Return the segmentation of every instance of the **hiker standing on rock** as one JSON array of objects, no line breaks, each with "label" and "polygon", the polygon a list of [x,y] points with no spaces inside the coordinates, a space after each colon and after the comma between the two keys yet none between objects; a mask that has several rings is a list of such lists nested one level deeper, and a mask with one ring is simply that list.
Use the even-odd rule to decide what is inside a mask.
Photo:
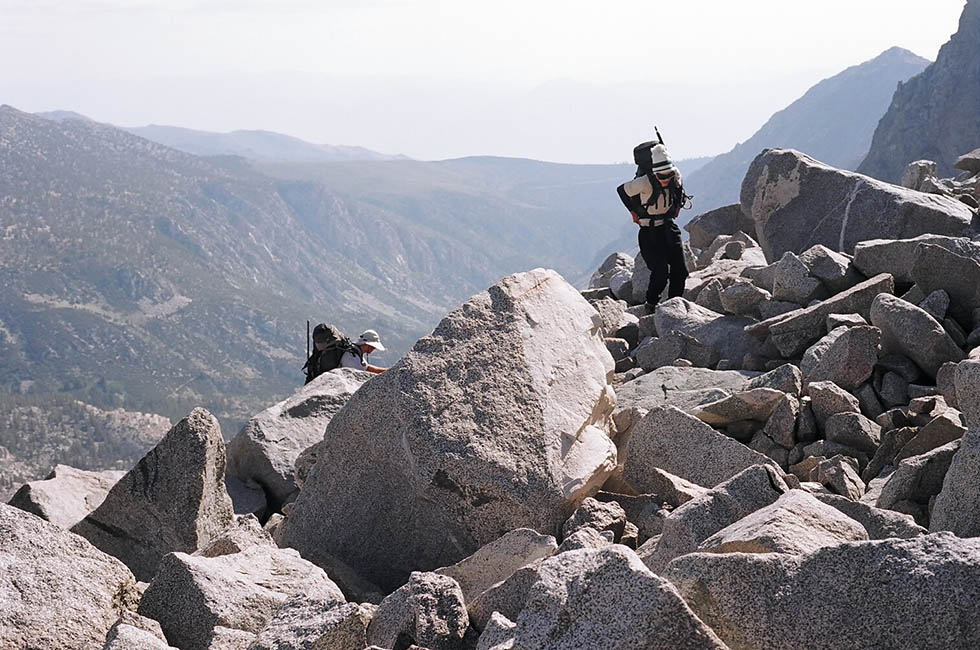
[{"label": "hiker standing on rock", "polygon": [[684,191],[680,172],[670,159],[669,153],[658,133],[659,142],[652,141],[643,143],[634,148],[634,159],[638,167],[635,178],[616,189],[624,205],[630,212],[634,222],[639,225],[638,241],[641,254],[652,275],[646,295],[646,308],[652,313],[665,287],[669,286],[668,297],[682,296],[688,274],[683,250],[680,230],[674,220],[688,198]]}]

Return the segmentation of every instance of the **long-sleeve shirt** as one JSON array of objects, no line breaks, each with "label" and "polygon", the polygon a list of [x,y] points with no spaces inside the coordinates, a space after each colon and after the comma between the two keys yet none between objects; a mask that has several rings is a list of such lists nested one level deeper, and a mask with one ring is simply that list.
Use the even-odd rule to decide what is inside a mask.
[{"label": "long-sleeve shirt", "polygon": [[672,185],[665,188],[661,187],[656,201],[649,204],[645,210],[643,206],[649,202],[653,194],[653,189],[649,177],[644,174],[632,180],[619,186],[617,191],[625,207],[640,218],[640,226],[649,225],[650,219],[675,219],[681,207],[680,202],[675,200],[676,190]]}]

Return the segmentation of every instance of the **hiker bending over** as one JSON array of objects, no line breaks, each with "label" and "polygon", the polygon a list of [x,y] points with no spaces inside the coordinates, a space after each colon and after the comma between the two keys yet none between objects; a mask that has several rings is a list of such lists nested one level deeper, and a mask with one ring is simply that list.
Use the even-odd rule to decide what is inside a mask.
[{"label": "hiker bending over", "polygon": [[644,142],[634,149],[634,159],[638,167],[635,178],[616,189],[624,205],[630,212],[634,222],[639,225],[638,243],[642,257],[652,274],[646,295],[646,305],[649,312],[653,311],[665,287],[669,284],[668,297],[682,296],[688,274],[683,251],[680,230],[674,221],[687,198],[683,190],[681,174],[671,161],[667,150],[662,142]]},{"label": "hiker bending over", "polygon": [[315,378],[325,372],[341,367],[353,368],[379,374],[386,369],[367,364],[366,356],[375,349],[383,352],[384,348],[376,331],[368,330],[363,333],[357,343],[353,343],[340,332],[335,326],[320,322],[314,329],[312,334],[314,349],[303,368],[306,372],[306,384],[310,383]]},{"label": "hiker bending over", "polygon": [[376,330],[368,329],[363,332],[356,343],[352,344],[344,354],[341,359],[340,363],[342,367],[359,369],[376,374],[384,372],[386,368],[371,365],[368,360],[368,355],[374,351],[384,351],[385,349]]}]

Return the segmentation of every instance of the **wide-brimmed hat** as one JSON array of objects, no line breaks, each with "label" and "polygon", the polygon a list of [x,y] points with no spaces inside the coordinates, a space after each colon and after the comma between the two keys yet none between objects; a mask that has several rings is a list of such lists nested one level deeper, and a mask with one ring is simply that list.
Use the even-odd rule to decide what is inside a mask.
[{"label": "wide-brimmed hat", "polygon": [[367,329],[360,336],[357,345],[369,345],[377,351],[385,351],[385,347],[381,342],[379,334],[374,329]]}]

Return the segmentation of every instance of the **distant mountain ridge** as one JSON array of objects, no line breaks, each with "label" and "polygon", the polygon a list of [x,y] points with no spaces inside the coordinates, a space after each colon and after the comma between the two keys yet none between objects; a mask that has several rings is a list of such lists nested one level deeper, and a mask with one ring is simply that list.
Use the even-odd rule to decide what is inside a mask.
[{"label": "distant mountain ridge", "polygon": [[891,48],[874,59],[852,67],[817,84],[791,105],[777,113],[748,140],[687,176],[686,187],[696,197],[695,208],[689,217],[738,201],[741,184],[750,163],[763,149],[772,147],[797,149],[833,166],[845,169],[855,169],[867,152],[878,120],[885,112],[898,83],[919,74],[930,62],[901,48]]},{"label": "distant mountain ridge", "polygon": [[390,363],[455,305],[509,273],[539,266],[555,268],[571,280],[587,277],[595,264],[596,242],[613,240],[625,221],[614,188],[632,169],[626,165],[565,165],[513,159],[471,158],[431,163],[405,160],[305,163],[252,163],[237,157],[202,158],[178,151],[104,124],[74,119],[52,121],[2,106],[0,113],[0,336],[0,393],[65,394],[102,408],[116,407],[180,417],[195,405],[207,405],[232,430],[247,417],[292,392],[301,380],[306,319],[331,320],[353,335],[369,326],[379,330],[391,352],[376,361]]},{"label": "distant mountain ridge", "polygon": [[958,173],[953,166],[957,157],[980,146],[980,32],[980,0],[969,0],[962,13],[957,32],[940,50],[937,60],[923,72],[900,86],[875,131],[871,148],[857,171],[890,182],[898,182],[907,164],[916,160],[927,159],[937,163],[940,176],[951,177]]}]

